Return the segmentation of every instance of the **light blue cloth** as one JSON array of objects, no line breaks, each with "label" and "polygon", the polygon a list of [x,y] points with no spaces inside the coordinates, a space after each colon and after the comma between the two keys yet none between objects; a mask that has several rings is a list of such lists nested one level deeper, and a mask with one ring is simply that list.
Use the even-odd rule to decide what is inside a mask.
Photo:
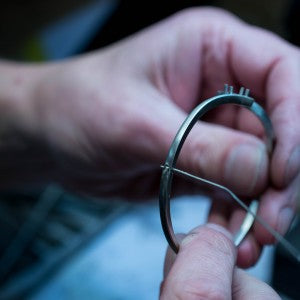
[{"label": "light blue cloth", "polygon": [[[34,300],[79,300],[83,299],[126,300],[138,299],[149,300],[158,299],[159,286],[162,278],[163,261],[167,244],[163,235],[160,222],[157,202],[148,204],[138,204],[130,211],[117,220],[102,234],[96,239],[69,263],[43,288],[29,299]],[[172,202],[172,213],[176,232],[186,232],[200,224],[205,222],[210,203],[207,199],[196,197],[189,198],[184,197]],[[272,272],[272,258],[273,252],[272,248],[267,248],[258,265],[249,271],[257,277],[269,283]]]}]

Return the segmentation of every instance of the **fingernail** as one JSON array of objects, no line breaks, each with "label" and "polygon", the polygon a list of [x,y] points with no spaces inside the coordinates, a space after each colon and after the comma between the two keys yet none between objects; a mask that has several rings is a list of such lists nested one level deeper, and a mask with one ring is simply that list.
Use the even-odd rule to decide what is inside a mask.
[{"label": "fingernail", "polygon": [[293,149],[288,161],[287,166],[285,177],[285,184],[288,185],[296,176],[300,171],[300,144]]},{"label": "fingernail", "polygon": [[283,235],[287,232],[290,226],[295,215],[295,214],[292,208],[288,207],[285,207],[280,211],[278,219],[277,228],[278,232],[282,234]]},{"label": "fingernail", "polygon": [[253,191],[257,184],[259,180],[262,180],[262,177],[266,174],[267,162],[268,161],[266,149],[264,145],[243,144],[237,146],[232,149],[225,167],[225,178],[226,182],[229,182],[234,189],[244,194],[248,194],[248,193]]}]

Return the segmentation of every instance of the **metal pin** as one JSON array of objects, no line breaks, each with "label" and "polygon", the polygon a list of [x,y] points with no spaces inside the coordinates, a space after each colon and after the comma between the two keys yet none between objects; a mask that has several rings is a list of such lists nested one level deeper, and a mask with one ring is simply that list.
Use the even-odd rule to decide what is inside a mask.
[{"label": "metal pin", "polygon": [[[299,263],[300,261],[300,251],[297,249],[287,240],[278,232],[272,228],[269,224],[256,214],[254,211],[256,211],[255,207],[249,207],[240,199],[229,189],[224,186],[208,180],[189,173],[176,168],[172,168],[166,165],[162,165],[162,169],[169,168],[173,172],[179,174],[197,181],[200,181],[216,187],[230,194],[231,197],[245,210],[259,223],[284,247]],[[248,228],[252,220],[247,220],[243,223]],[[240,240],[242,239],[243,233],[238,233],[236,236],[237,239]],[[246,227],[245,229],[241,228],[242,231],[248,232]],[[235,245],[237,242],[235,239]],[[255,204],[252,205],[255,206]]]},{"label": "metal pin", "polygon": [[224,94],[227,94],[228,92],[228,84],[225,84],[224,87]]}]

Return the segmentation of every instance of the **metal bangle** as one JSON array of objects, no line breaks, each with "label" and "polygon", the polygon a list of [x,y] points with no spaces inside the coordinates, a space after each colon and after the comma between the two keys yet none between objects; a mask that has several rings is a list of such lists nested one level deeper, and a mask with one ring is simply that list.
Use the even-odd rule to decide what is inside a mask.
[{"label": "metal bangle", "polygon": [[[235,104],[246,108],[256,115],[261,122],[264,128],[266,136],[266,144],[268,153],[271,154],[273,148],[274,138],[274,133],[271,121],[264,110],[259,104],[255,102],[253,98],[249,96],[249,90],[247,89],[241,88],[238,94],[233,92],[233,87],[229,87],[225,84],[225,89],[216,96],[206,100],[196,107],[188,116],[181,126],[174,139],[168,153],[161,176],[159,200],[160,208],[160,214],[162,226],[165,236],[171,248],[177,253],[179,249],[179,244],[175,236],[172,224],[170,210],[170,197],[173,175],[172,169],[176,167],[177,160],[182,147],[188,135],[195,124],[202,116],[210,110],[224,104]],[[251,227],[254,220],[253,215],[248,212],[238,233],[235,237],[235,245],[238,246],[247,234]],[[257,201],[254,200],[249,207],[252,212],[257,209],[258,205]]]}]

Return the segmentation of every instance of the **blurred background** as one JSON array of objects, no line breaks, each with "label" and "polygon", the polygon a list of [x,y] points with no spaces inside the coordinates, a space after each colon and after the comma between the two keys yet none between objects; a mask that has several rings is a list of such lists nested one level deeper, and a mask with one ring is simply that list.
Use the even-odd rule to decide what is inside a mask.
[{"label": "blurred background", "polygon": [[[150,202],[136,204],[80,197],[64,190],[58,186],[53,185],[37,190],[9,190],[0,192],[0,299],[129,299],[157,299],[162,273],[163,260],[167,244],[161,230],[157,198]],[[45,1],[31,0],[2,1],[0,13],[0,58],[24,61],[48,61],[61,59],[102,47],[116,41],[189,6],[210,5],[224,8],[236,14],[247,22],[274,31],[295,45],[300,45],[300,1],[296,0],[250,1],[251,0],[198,1],[180,0],[166,1],[76,0]],[[282,248],[279,246],[266,248],[257,266],[248,271],[271,285],[286,299],[300,299],[300,287],[298,281],[300,268]],[[176,232],[184,232],[204,222],[210,205],[209,199],[201,197],[182,197],[172,202],[172,211]],[[300,250],[300,227],[297,217],[287,238]]]}]

